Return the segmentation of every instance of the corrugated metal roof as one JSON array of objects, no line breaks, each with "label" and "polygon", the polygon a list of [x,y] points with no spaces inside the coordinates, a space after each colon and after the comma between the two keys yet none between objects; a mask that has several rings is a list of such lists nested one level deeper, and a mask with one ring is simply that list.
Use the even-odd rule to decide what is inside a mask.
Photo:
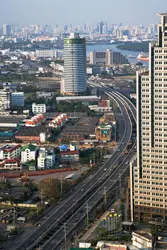
[{"label": "corrugated metal roof", "polygon": [[67,96],[63,97],[56,97],[56,101],[63,101],[70,100],[68,101],[72,100],[71,101],[77,100],[81,100],[85,101],[89,100],[93,99],[92,100],[96,99],[96,100],[100,99],[96,96]]}]

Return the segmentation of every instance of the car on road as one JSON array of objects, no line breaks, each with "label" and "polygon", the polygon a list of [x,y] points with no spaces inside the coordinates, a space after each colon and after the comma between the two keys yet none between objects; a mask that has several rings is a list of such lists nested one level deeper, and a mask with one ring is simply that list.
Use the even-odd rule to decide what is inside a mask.
[{"label": "car on road", "polygon": [[37,222],[36,224],[35,222],[35,226],[40,227],[41,224]]}]

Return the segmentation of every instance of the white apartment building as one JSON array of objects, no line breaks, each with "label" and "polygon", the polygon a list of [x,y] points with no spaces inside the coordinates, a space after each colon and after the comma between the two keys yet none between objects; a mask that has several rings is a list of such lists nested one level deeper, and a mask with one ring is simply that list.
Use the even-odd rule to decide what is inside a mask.
[{"label": "white apartment building", "polygon": [[37,146],[36,146],[32,144],[28,144],[28,145],[23,146],[21,150],[21,162],[24,163],[29,161],[36,160],[37,154]]},{"label": "white apartment building", "polygon": [[167,222],[167,13],[158,14],[161,18],[161,23],[158,28],[159,32],[159,37],[157,45],[150,45],[149,52],[149,72],[141,73],[137,73],[137,166],[134,166],[133,173],[131,170],[131,185],[133,191],[131,193],[131,219],[137,221],[148,221],[157,218]]},{"label": "white apartment building", "polygon": [[0,91],[0,111],[4,111],[11,108],[10,107],[11,94],[10,90],[2,89]]},{"label": "white apartment building", "polygon": [[21,154],[21,146],[19,145],[6,145],[1,147],[0,148],[0,160],[9,159],[15,159],[20,158]]},{"label": "white apartment building", "polygon": [[11,107],[14,107],[12,108],[17,107],[24,107],[24,92],[15,92],[11,93]]},{"label": "white apartment building", "polygon": [[47,58],[58,57],[58,51],[53,49],[47,49],[43,50],[36,50],[36,57],[43,58]]},{"label": "white apartment building", "polygon": [[37,168],[40,169],[45,169],[53,167],[53,166],[55,162],[55,155],[53,153],[49,153],[48,151],[43,148],[41,148],[40,152],[39,150],[39,155],[37,161]]},{"label": "white apartment building", "polygon": [[39,104],[33,103],[32,106],[32,112],[35,114],[41,114],[46,113],[46,104]]}]

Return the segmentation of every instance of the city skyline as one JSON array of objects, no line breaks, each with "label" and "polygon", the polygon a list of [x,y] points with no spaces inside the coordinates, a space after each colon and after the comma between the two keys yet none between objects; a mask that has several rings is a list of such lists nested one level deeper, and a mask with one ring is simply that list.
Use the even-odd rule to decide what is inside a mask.
[{"label": "city skyline", "polygon": [[167,225],[167,13],[162,0],[158,4],[158,0],[140,1],[138,6],[134,0],[115,2],[111,1],[87,0],[81,2],[74,0],[62,2],[58,0],[39,1],[9,0],[1,0],[2,12],[0,19],[0,198],[1,249],[7,250],[48,249],[63,250],[81,249],[84,245],[90,249],[123,249],[167,249],[167,239],[166,235]]},{"label": "city skyline", "polygon": [[143,0],[140,1],[140,5],[136,7],[136,3],[132,0],[128,0],[125,2],[123,2],[121,8],[119,2],[106,1],[106,3],[98,0],[89,2],[88,0],[81,2],[74,0],[67,2],[65,8],[63,2],[59,0],[50,0],[46,2],[43,2],[39,0],[34,1],[30,0],[24,3],[20,0],[15,0],[14,2],[10,0],[2,0],[1,4],[3,11],[0,17],[0,24],[7,23],[14,24],[21,23],[25,25],[36,23],[41,24],[58,25],[85,23],[89,23],[96,24],[96,22],[100,20],[104,20],[110,23],[123,23],[127,25],[137,25],[142,24],[146,26],[152,23],[157,23],[158,19],[154,13],[160,12],[164,12],[166,9],[165,0],[161,0],[161,6],[156,0],[152,0],[150,9],[150,4]]}]

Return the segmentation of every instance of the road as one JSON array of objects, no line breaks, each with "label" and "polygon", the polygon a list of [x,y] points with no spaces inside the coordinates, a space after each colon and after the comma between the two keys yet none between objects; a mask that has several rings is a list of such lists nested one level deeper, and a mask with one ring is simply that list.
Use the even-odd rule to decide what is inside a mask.
[{"label": "road", "polygon": [[[118,97],[114,97],[117,101],[119,105],[124,118],[125,124],[125,131],[118,149],[106,163],[93,175],[81,184],[77,186],[77,190],[74,189],[72,194],[64,201],[63,201],[58,205],[53,213],[42,223],[40,227],[36,229],[33,233],[26,238],[25,237],[23,242],[16,247],[11,246],[9,249],[22,250],[27,249],[34,249],[39,246],[42,246],[42,249],[61,249],[60,247],[64,239],[64,230],[62,224],[67,223],[68,224],[67,233],[66,231],[67,237],[77,228],[79,224],[85,217],[85,204],[88,204],[89,213],[103,197],[104,188],[108,190],[116,183],[118,179],[120,174],[124,171],[126,164],[122,165],[118,164],[119,159],[122,157],[120,153],[125,149],[130,139],[132,130],[131,122],[128,114],[127,110],[119,99]],[[127,160],[131,158],[131,154]]]},{"label": "road", "polygon": [[[79,226],[82,222],[82,226],[85,224],[84,221],[94,208],[95,207],[100,203],[98,202],[104,202],[104,189],[107,194],[110,190],[114,191],[120,177],[124,173],[129,169],[129,164],[130,160],[134,157],[134,154],[133,149],[130,153],[115,170],[114,172],[113,169],[113,163],[109,169],[109,172],[110,170],[109,176],[104,182],[100,182],[100,185],[96,191],[78,210],[72,215],[70,219],[66,221],[65,226],[62,225],[59,229],[54,232],[54,231],[49,235],[49,239],[44,240],[40,241],[39,247],[40,247],[44,250],[50,249],[51,250],[55,250],[66,249],[66,245],[71,243],[70,239],[74,237],[73,234],[77,234]],[[118,97],[115,93],[109,92],[109,96],[116,100],[120,106],[124,116],[126,122],[125,135],[126,133],[125,139],[129,134],[129,128],[131,131],[130,121],[129,117],[125,115],[127,111],[126,112],[126,107],[122,108],[121,105],[123,104],[119,102]],[[125,105],[125,101],[127,107],[127,101],[122,96],[121,98],[120,97],[121,101]],[[132,112],[134,116],[135,118],[135,113]],[[129,105],[131,106],[131,103],[128,104]],[[129,138],[130,140],[130,135]],[[36,248],[31,248],[34,249]]]},{"label": "road", "polygon": [[[122,112],[124,118],[125,124],[125,130],[123,138],[121,143],[118,149],[109,161],[109,164],[104,164],[102,171],[103,172],[99,171],[98,176],[98,185],[95,190],[92,194],[72,215],[69,219],[64,222],[68,223],[66,228],[62,225],[56,228],[52,228],[52,231],[49,231],[47,235],[46,234],[41,237],[42,238],[33,244],[29,249],[34,249],[38,246],[42,247],[42,249],[61,249],[61,246],[64,241],[64,231],[66,231],[66,239],[65,241],[69,239],[75,231],[77,231],[79,224],[85,220],[86,214],[86,206],[89,214],[95,206],[97,206],[100,200],[103,199],[104,194],[103,193],[105,188],[106,192],[112,188],[118,180],[119,176],[124,170],[126,163],[123,164],[117,167],[118,163],[118,159],[120,158],[120,152],[125,149],[131,137],[132,129],[131,122],[128,113],[126,109],[118,99],[117,97],[114,97],[118,103]],[[107,173],[107,178],[105,177]],[[104,171],[106,171],[105,173],[104,175]]]}]

